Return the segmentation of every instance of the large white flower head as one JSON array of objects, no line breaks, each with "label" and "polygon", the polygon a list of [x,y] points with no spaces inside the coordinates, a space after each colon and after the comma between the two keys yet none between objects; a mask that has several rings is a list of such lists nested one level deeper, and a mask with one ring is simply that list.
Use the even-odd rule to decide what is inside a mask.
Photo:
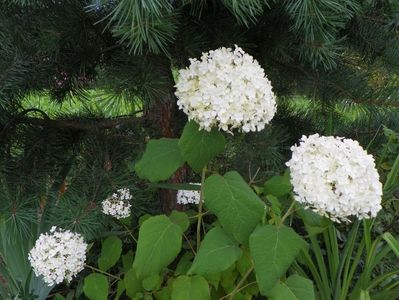
[{"label": "large white flower head", "polygon": [[130,190],[126,188],[122,188],[117,190],[111,197],[109,197],[102,202],[102,212],[107,215],[110,215],[118,219],[125,218],[130,215],[130,211],[131,205],[129,202],[132,198],[131,193],[130,195]]},{"label": "large white flower head", "polygon": [[28,258],[34,271],[37,276],[42,276],[44,280],[49,286],[63,282],[64,280],[68,282],[83,269],[86,258],[87,245],[80,234],[74,233],[68,230],[64,230],[52,227],[49,233],[41,234],[37,240],[34,246],[29,253]]},{"label": "large white flower head", "polygon": [[299,146],[292,146],[292,159],[285,164],[290,168],[291,178],[295,195],[295,199],[320,214],[328,217],[335,221],[348,221],[348,217],[353,216],[362,219],[376,216],[381,207],[382,186],[379,180],[379,175],[375,167],[374,158],[370,155],[355,140],[329,136],[327,137],[315,134],[308,137],[302,136]]},{"label": "large white flower head", "polygon": [[188,68],[180,70],[176,87],[177,105],[187,114],[189,119],[197,122],[201,128],[210,131],[213,126],[228,132],[236,128],[243,132],[260,131],[271,121],[276,111],[276,99],[270,82],[265,75],[264,71],[257,61],[251,56],[245,53],[241,48],[236,46],[234,50],[230,48],[223,48],[203,53],[200,60],[191,59]]},{"label": "large white flower head", "polygon": [[[180,204],[199,204],[200,198],[200,191],[196,190],[178,190],[177,195],[177,203]],[[196,185],[201,185],[198,183],[191,183],[189,184]]]}]

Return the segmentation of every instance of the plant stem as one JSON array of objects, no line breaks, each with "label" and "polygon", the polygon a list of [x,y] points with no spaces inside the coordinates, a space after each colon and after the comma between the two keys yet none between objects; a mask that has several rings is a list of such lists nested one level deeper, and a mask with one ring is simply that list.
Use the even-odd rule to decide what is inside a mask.
[{"label": "plant stem", "polygon": [[196,253],[196,252],[192,246],[191,242],[190,241],[184,233],[183,234],[183,235],[188,244],[192,251],[195,257]]},{"label": "plant stem", "polygon": [[280,225],[283,225],[284,222],[289,216],[291,214],[295,204],[295,200],[292,200],[292,202],[290,206],[282,218],[281,217]]},{"label": "plant stem", "polygon": [[103,271],[99,269],[89,265],[86,265],[84,266],[90,269],[99,273],[101,273],[108,276],[118,280],[122,279],[121,278],[117,276],[111,274],[107,272]]},{"label": "plant stem", "polygon": [[129,228],[122,222],[120,222],[125,229],[126,229],[130,236],[136,243],[137,245],[137,240],[133,235]]},{"label": "plant stem", "polygon": [[201,231],[202,211],[204,194],[204,186],[206,171],[207,170],[206,166],[204,166],[201,176],[201,183],[200,198],[198,208],[198,212],[197,231],[197,253],[198,251],[200,246],[201,238]]},{"label": "plant stem", "polygon": [[231,300],[239,291],[248,286],[254,283],[255,282],[252,282],[242,287],[245,281],[254,269],[254,266],[251,266],[244,275],[232,292],[220,298],[219,300],[222,300],[227,298]]}]

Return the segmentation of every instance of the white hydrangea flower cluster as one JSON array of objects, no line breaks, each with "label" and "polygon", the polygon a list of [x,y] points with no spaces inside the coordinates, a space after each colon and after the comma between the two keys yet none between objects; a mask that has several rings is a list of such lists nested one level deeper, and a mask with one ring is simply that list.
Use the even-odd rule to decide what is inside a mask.
[{"label": "white hydrangea flower cluster", "polygon": [[41,234],[36,242],[34,247],[29,252],[28,258],[36,276],[43,276],[44,281],[50,286],[54,284],[59,284],[65,280],[68,282],[81,271],[84,267],[86,256],[87,245],[80,234],[74,233],[68,230],[59,229],[54,226],[50,229],[50,233]]},{"label": "white hydrangea flower cluster", "polygon": [[[196,190],[178,190],[177,195],[177,203],[186,205],[187,204],[199,204],[200,198],[200,191]],[[196,185],[201,185],[198,183],[191,183],[189,184]]]},{"label": "white hydrangea flower cluster", "polygon": [[276,111],[276,99],[270,82],[265,75],[264,71],[257,61],[251,56],[245,53],[241,48],[236,46],[234,50],[230,48],[221,48],[202,54],[201,60],[190,59],[190,64],[188,68],[180,70],[176,87],[177,105],[187,114],[189,119],[197,122],[201,128],[210,131],[212,127],[216,126],[220,129],[231,133],[231,130],[236,128],[243,132],[260,131],[270,122]]},{"label": "white hydrangea flower cluster", "polygon": [[381,207],[382,185],[379,180],[379,175],[375,167],[374,158],[370,155],[355,140],[329,136],[327,137],[315,134],[308,137],[302,136],[299,146],[292,146],[292,159],[286,163],[291,172],[291,180],[294,189],[295,199],[320,214],[328,217],[335,221],[349,221],[347,217],[354,216],[360,219],[376,216]]},{"label": "white hydrangea flower cluster", "polygon": [[116,193],[113,193],[111,197],[108,198],[102,202],[102,212],[107,215],[110,215],[118,219],[129,217],[130,213],[131,204],[129,202],[132,198],[131,194],[129,189],[125,188],[121,188],[116,191]]}]

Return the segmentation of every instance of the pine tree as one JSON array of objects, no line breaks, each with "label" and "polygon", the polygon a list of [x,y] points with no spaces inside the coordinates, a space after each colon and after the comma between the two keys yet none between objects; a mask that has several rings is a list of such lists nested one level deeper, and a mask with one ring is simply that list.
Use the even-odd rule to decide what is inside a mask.
[{"label": "pine tree", "polygon": [[[108,225],[99,211],[100,202],[117,188],[129,187],[134,195],[133,210],[137,217],[147,212],[169,211],[175,207],[175,194],[146,185],[135,177],[132,167],[141,154],[149,137],[177,137],[187,119],[177,108],[174,87],[176,71],[187,66],[189,58],[198,57],[205,51],[238,45],[257,59],[265,70],[279,99],[278,112],[272,125],[259,134],[237,135],[229,137],[227,154],[218,160],[221,170],[233,166],[249,178],[255,173],[264,177],[282,170],[288,148],[303,134],[318,132],[356,138],[366,145],[370,140],[380,139],[382,124],[397,130],[399,123],[399,2],[395,0],[219,0],[67,0],[0,0],[0,203],[0,219],[4,221],[0,227],[0,250],[17,245],[25,247],[36,233],[52,224],[84,233],[88,239],[101,236]],[[50,113],[26,100],[31,98],[50,99],[58,111]],[[195,181],[187,166],[177,172],[172,179],[174,183]],[[15,278],[25,277],[26,257],[14,259]],[[64,112],[69,102],[84,107],[78,112]]]},{"label": "pine tree", "polygon": [[[354,137],[365,143],[380,132],[381,123],[392,128],[398,128],[399,82],[399,3],[394,0],[257,0],[247,1],[225,0],[218,1],[196,0],[163,1],[157,0],[82,1],[78,0],[1,0],[0,5],[0,160],[1,203],[6,203],[1,210],[15,232],[29,231],[32,220],[40,226],[53,222],[82,231],[93,237],[104,227],[96,214],[99,202],[117,187],[128,186],[135,190],[136,214],[160,208],[154,196],[154,188],[142,184],[134,176],[132,165],[142,151],[148,137],[174,137],[180,133],[186,117],[177,109],[174,93],[175,71],[186,66],[189,58],[200,56],[202,52],[221,47],[232,47],[236,44],[255,57],[265,70],[279,98],[279,109],[272,126],[260,134],[230,137],[228,155],[219,159],[226,169],[232,163],[245,174],[249,167],[253,174],[259,166],[264,176],[282,168],[288,148],[301,134],[316,132]],[[50,115],[45,110],[29,106],[28,97],[48,98],[58,105],[60,112]],[[173,193],[161,192],[160,197],[166,212],[175,206]],[[191,171],[184,167],[176,173],[172,182],[190,181]],[[69,102],[80,103],[85,109],[77,113],[63,113],[63,107]],[[127,115],[113,114],[122,104],[127,106]]]}]

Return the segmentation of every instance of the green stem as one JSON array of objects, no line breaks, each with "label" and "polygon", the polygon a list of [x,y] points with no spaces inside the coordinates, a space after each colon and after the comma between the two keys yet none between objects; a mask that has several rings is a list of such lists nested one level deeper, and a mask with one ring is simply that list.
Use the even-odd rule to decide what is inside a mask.
[{"label": "green stem", "polygon": [[333,299],[335,300],[340,298],[341,288],[341,279],[342,273],[344,270],[345,263],[348,258],[349,260],[352,254],[353,247],[357,234],[359,226],[359,222],[360,221],[356,220],[349,234],[348,239],[346,243],[343,251],[340,258],[339,263],[338,269],[336,275],[334,289]]},{"label": "green stem", "polygon": [[137,240],[133,235],[129,228],[121,221],[120,222],[122,225],[127,231],[130,236],[136,243],[136,244],[138,243]]},{"label": "green stem", "polygon": [[244,283],[245,281],[252,272],[254,270],[254,266],[251,266],[244,275],[239,282],[235,288],[228,296],[229,296],[228,299],[232,300],[234,297],[236,293],[238,293],[241,287]]},{"label": "green stem", "polygon": [[348,273],[347,271],[347,267],[345,266],[344,278],[340,296],[340,299],[344,299],[343,300],[347,299],[347,297],[349,290],[350,284],[352,283],[352,279],[355,273],[355,272],[359,265],[360,260],[362,256],[364,248],[365,243],[363,238],[359,246],[351,267]]},{"label": "green stem", "polygon": [[322,300],[331,300],[331,298],[327,291],[324,289],[323,282],[317,269],[315,265],[314,264],[312,259],[307,251],[303,251],[303,257],[306,261],[306,265],[309,269],[312,275],[314,280],[316,283],[317,288],[320,294]]},{"label": "green stem", "polygon": [[118,280],[122,279],[121,278],[117,276],[111,274],[107,272],[103,271],[99,269],[89,265],[86,265],[84,266],[90,269],[99,273],[101,273],[108,276]]},{"label": "green stem", "polygon": [[295,200],[292,200],[292,202],[288,209],[282,218],[281,217],[280,225],[283,225],[285,220],[289,217],[293,210],[295,204]]},{"label": "green stem", "polygon": [[207,167],[205,166],[202,171],[201,178],[201,183],[200,198],[198,208],[198,212],[197,231],[197,253],[198,251],[200,246],[201,240],[201,231],[202,213],[203,204],[204,196],[204,185]]},{"label": "green stem", "polygon": [[323,289],[328,297],[327,299],[331,297],[331,290],[330,283],[328,277],[325,263],[318,240],[317,239],[314,235],[309,236],[311,243],[313,251],[314,252],[318,267],[319,268],[322,281],[323,285]]},{"label": "green stem", "polygon": [[328,257],[329,269],[333,288],[336,284],[336,275],[338,270],[339,260],[339,249],[337,240],[337,236],[335,227],[332,225],[330,225],[327,230],[323,234],[326,246]]}]

